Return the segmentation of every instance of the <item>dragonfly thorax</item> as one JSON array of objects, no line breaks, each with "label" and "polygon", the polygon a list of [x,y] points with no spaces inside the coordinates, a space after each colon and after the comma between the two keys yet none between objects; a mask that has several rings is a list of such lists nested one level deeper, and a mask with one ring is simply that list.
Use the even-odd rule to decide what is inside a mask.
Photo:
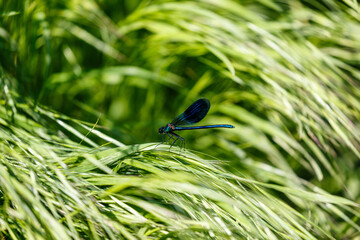
[{"label": "dragonfly thorax", "polygon": [[161,134],[164,133],[168,133],[173,131],[174,129],[175,131],[175,127],[169,123],[168,125],[167,123],[167,125],[160,128],[159,128],[158,132]]}]

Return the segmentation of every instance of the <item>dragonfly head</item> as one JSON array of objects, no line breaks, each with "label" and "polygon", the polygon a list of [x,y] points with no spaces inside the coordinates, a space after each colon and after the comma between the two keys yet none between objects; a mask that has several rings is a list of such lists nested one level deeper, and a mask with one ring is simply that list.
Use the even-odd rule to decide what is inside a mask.
[{"label": "dragonfly head", "polygon": [[165,127],[160,127],[158,131],[159,133],[160,134],[161,134],[165,132]]}]

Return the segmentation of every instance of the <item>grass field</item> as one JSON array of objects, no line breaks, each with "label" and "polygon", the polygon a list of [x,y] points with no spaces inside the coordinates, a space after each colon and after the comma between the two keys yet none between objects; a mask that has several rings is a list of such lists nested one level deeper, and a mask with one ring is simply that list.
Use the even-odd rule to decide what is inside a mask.
[{"label": "grass field", "polygon": [[[126,1],[84,0],[44,1],[0,0],[0,239],[295,239],[360,239],[360,13],[356,0],[314,0],[198,1],[140,0]],[[170,149],[168,143],[157,145],[163,138],[157,131],[195,101],[203,96],[211,101],[210,111],[201,124],[232,124],[236,128],[189,131],[180,134],[186,139],[186,149],[181,152],[178,145]]]}]

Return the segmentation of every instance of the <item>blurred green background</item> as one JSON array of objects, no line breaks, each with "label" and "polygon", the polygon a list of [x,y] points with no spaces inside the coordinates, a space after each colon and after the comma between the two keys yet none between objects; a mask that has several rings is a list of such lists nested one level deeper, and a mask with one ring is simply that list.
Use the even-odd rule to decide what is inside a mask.
[{"label": "blurred green background", "polygon": [[[50,121],[52,114],[59,116],[80,133],[98,145],[85,141],[83,146],[92,147],[110,143],[110,138],[118,140],[117,146],[160,142],[161,138],[157,129],[169,122],[198,98],[207,97],[211,103],[210,112],[200,124],[233,124],[236,129],[202,130],[181,133],[186,140],[186,147],[206,155],[205,159],[215,157],[222,159],[227,172],[262,182],[296,188],[300,185],[316,186],[329,193],[360,203],[360,133],[359,129],[360,105],[360,18],[358,2],[350,0],[336,1],[291,0],[287,1],[264,0],[250,1],[223,0],[219,1],[204,0],[196,1],[143,0],[121,1],[90,0],[48,1],[42,0],[8,1],[0,0],[0,67],[2,108],[10,124],[16,114],[22,114],[43,126],[43,130],[35,130],[41,138],[48,140],[54,136],[78,143],[82,140],[67,127],[64,131],[58,121]],[[323,228],[340,238],[357,236],[359,220],[358,209],[343,213],[354,222],[336,226],[336,221]],[[271,172],[282,171],[298,180],[292,181],[265,174],[262,170]],[[93,127],[109,137],[105,138],[88,130]],[[49,118],[36,116],[37,107],[44,109],[41,113]],[[47,138],[39,133],[47,130],[52,131]],[[289,202],[287,198],[279,194],[279,198]],[[8,142],[2,141],[3,146],[8,146]]]}]

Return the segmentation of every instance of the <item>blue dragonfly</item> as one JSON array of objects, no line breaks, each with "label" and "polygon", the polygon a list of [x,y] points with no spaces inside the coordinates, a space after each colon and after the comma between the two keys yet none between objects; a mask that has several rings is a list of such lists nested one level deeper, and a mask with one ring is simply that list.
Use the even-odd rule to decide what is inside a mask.
[{"label": "blue dragonfly", "polygon": [[165,135],[174,140],[171,145],[170,148],[174,145],[177,140],[181,139],[180,151],[184,147],[185,149],[185,139],[173,131],[193,130],[197,129],[220,128],[234,128],[234,126],[226,124],[213,125],[197,126],[190,126],[202,120],[207,114],[210,108],[210,104],[209,100],[205,98],[201,98],[196,101],[181,114],[175,118],[172,122],[164,126],[159,128],[158,132],[163,136],[163,144],[165,140]]}]

